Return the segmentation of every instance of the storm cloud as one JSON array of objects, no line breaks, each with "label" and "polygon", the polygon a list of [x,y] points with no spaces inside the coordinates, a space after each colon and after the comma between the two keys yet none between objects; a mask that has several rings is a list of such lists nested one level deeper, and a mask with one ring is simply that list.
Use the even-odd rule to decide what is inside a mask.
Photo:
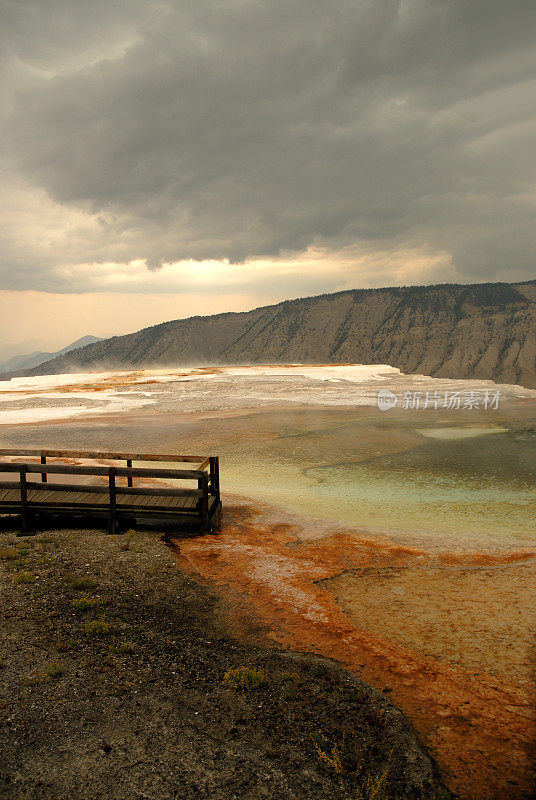
[{"label": "storm cloud", "polygon": [[91,264],[144,262],[149,272],[179,261],[225,260],[239,265],[254,259],[291,258],[316,248],[330,256],[354,248],[387,253],[410,249],[447,254],[460,281],[533,279],[535,244],[536,49],[534,43],[536,4],[531,0],[352,0],[209,0],[81,3],[76,0],[3,0],[2,175],[1,288],[35,288],[48,291],[84,291]]}]

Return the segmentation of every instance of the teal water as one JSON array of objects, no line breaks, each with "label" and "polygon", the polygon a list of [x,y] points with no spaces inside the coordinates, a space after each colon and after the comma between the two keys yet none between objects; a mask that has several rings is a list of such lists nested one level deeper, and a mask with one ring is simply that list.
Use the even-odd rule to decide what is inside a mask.
[{"label": "teal water", "polygon": [[534,403],[514,403],[498,412],[401,412],[389,416],[371,408],[340,409],[311,407],[235,413],[206,412],[201,419],[193,415],[143,409],[115,416],[40,425],[3,426],[0,431],[1,447],[49,447],[215,453],[220,455],[223,491],[266,503],[311,520],[311,536],[322,535],[322,521],[328,527],[334,524],[375,534],[387,534],[403,543],[423,543],[444,549],[482,547],[536,546],[536,407]]}]

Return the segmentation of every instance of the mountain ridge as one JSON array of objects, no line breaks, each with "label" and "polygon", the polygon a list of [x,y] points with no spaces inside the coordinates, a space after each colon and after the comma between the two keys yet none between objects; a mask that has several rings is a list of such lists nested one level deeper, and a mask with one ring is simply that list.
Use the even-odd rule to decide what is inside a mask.
[{"label": "mountain ridge", "polygon": [[61,356],[17,374],[34,375],[96,369],[274,363],[387,363],[409,373],[421,373],[441,377],[484,378],[536,388],[536,280],[521,283],[439,284],[430,286],[386,287],[375,289],[354,289],[284,301],[243,312],[224,312],[209,316],[197,316],[160,323],[133,333],[106,339]]},{"label": "mountain ridge", "polygon": [[30,353],[15,355],[0,364],[0,372],[10,372],[16,370],[25,370],[33,368],[76,349],[101,341],[101,339],[92,335],[84,335],[75,341],[64,347],[56,351],[34,351]]}]

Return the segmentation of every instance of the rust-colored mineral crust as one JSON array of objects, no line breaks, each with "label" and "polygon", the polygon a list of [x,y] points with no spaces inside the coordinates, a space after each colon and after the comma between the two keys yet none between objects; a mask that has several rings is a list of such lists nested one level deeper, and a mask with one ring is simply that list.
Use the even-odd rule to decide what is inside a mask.
[{"label": "rust-colored mineral crust", "polygon": [[[249,613],[268,630],[268,636],[281,646],[334,658],[371,685],[388,692],[394,703],[404,711],[437,762],[446,785],[468,800],[519,800],[534,797],[535,716],[533,704],[534,688],[526,670],[531,656],[517,670],[505,669],[501,659],[501,641],[497,641],[496,670],[479,666],[479,650],[471,644],[473,636],[480,636],[479,624],[492,610],[502,586],[510,586],[515,574],[507,570],[520,565],[534,587],[535,553],[524,551],[507,555],[459,554],[434,554],[382,540],[361,537],[354,531],[342,531],[323,538],[303,540],[298,524],[274,524],[273,513],[238,505],[226,508],[220,534],[176,541],[177,547],[195,571],[242,600]],[[472,597],[464,597],[471,610],[457,640],[467,642],[467,664],[455,663],[445,655],[434,656],[449,639],[421,621],[419,626],[411,626],[411,612],[418,618],[418,605],[405,604],[391,592],[376,592],[373,605],[367,600],[366,589],[376,587],[390,569],[403,576],[403,586],[398,589],[417,603],[411,582],[422,582],[424,566],[440,591],[450,592],[452,564],[470,571]],[[363,610],[359,627],[343,610],[330,587],[330,581],[352,569],[354,605],[359,603],[359,576],[363,570]],[[504,566],[490,591],[481,591],[486,582],[475,583],[472,568]],[[452,614],[459,599],[445,595],[440,614]],[[454,640],[457,626],[444,634]],[[489,652],[481,662],[490,666]],[[397,613],[401,618],[400,635],[397,629]],[[527,653],[533,643],[524,642]]]}]

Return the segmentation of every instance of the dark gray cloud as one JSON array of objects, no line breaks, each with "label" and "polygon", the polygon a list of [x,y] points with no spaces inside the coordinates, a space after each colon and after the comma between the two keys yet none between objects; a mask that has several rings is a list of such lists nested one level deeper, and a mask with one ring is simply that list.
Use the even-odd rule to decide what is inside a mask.
[{"label": "dark gray cloud", "polygon": [[356,244],[384,249],[412,246],[450,252],[461,280],[534,278],[535,213],[536,51],[533,41],[536,5],[532,0],[330,0],[209,0],[79,3],[75,0],[7,1],[3,35],[5,172],[14,185],[43,191],[55,203],[54,226],[62,213],[74,213],[59,225],[65,235],[43,248],[8,236],[2,281],[5,288],[22,279],[43,289],[59,286],[54,268],[59,264],[146,259],[149,270],[182,259],[230,259],[233,263],[319,245],[335,251]]}]

